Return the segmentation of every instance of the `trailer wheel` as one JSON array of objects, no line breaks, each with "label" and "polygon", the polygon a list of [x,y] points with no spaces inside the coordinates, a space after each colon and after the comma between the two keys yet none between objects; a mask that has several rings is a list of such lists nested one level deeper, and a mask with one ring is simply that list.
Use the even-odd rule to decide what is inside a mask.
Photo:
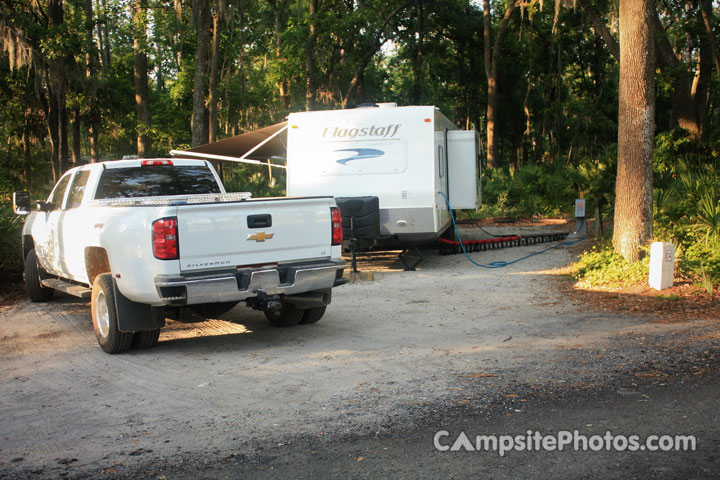
[{"label": "trailer wheel", "polygon": [[310,324],[315,323],[321,319],[324,316],[327,306],[322,306],[320,307],[315,307],[304,310],[303,316],[301,322],[303,324]]},{"label": "trailer wheel", "polygon": [[115,299],[111,275],[108,272],[97,276],[93,284],[91,299],[91,315],[94,330],[99,344],[104,351],[111,354],[123,352],[129,349],[133,338],[133,334],[119,331],[118,326],[118,319],[115,306]]},{"label": "trailer wheel", "polygon": [[290,304],[283,303],[282,308],[275,310],[265,310],[264,313],[270,324],[275,327],[288,327],[298,325],[303,320],[304,310],[301,310]]},{"label": "trailer wheel", "polygon": [[148,349],[157,346],[160,332],[160,329],[153,329],[155,330],[142,331],[134,333],[132,339],[132,348],[137,349]]},{"label": "trailer wheel", "polygon": [[38,265],[36,253],[34,249],[31,249],[28,253],[25,260],[24,281],[29,298],[34,302],[41,302],[46,301],[53,297],[55,290],[42,285],[41,279],[45,274],[44,270]]}]

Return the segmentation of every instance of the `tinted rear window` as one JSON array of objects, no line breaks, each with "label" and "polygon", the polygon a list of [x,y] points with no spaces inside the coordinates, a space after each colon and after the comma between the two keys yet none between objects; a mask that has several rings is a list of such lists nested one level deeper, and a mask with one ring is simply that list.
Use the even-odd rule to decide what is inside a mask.
[{"label": "tinted rear window", "polygon": [[220,193],[220,189],[210,169],[205,166],[139,166],[141,167],[105,169],[101,175],[95,197],[96,199],[180,195],[195,194]]}]

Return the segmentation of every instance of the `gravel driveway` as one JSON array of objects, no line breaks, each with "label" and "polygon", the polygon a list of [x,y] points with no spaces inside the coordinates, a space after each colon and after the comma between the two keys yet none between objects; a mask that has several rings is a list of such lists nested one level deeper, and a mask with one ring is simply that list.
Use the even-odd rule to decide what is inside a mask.
[{"label": "gravel driveway", "polygon": [[[690,319],[684,324],[660,324],[650,318],[628,317],[588,310],[561,294],[555,269],[571,263],[575,250],[563,246],[502,269],[478,269],[460,255],[440,257],[430,251],[417,272],[384,269],[375,273],[374,281],[357,282],[336,289],[325,317],[317,324],[278,329],[270,327],[261,313],[239,306],[218,319],[191,324],[168,321],[157,348],[118,355],[103,354],[95,341],[87,302],[59,295],[51,303],[37,304],[24,301],[0,309],[0,475],[38,476],[120,474],[150,465],[194,463],[242,455],[248,456],[299,437],[330,439],[350,435],[377,434],[417,418],[426,406],[467,402],[468,382],[473,383],[474,395],[500,393],[512,385],[547,385],[554,382],[599,382],[611,371],[636,368],[647,359],[648,351],[641,353],[642,337],[695,338],[717,330],[717,325]],[[546,247],[539,245],[471,254],[478,261],[511,260]],[[638,339],[625,349],[617,349],[618,340]]]}]

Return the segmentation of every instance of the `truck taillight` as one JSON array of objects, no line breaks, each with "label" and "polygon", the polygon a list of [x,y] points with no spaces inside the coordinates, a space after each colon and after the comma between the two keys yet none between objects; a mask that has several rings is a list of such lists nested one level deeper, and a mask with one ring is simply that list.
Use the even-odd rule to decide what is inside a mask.
[{"label": "truck taillight", "polygon": [[175,260],[179,258],[178,242],[177,219],[175,216],[154,221],[152,225],[152,235],[153,253],[156,258],[163,260]]},{"label": "truck taillight", "polygon": [[336,207],[331,207],[332,233],[332,245],[341,245],[343,241],[342,216],[340,209]]},{"label": "truck taillight", "polygon": [[160,160],[144,160],[141,162],[141,166],[159,166],[163,165],[168,166],[173,166],[173,164],[172,160],[166,159],[162,159]]}]

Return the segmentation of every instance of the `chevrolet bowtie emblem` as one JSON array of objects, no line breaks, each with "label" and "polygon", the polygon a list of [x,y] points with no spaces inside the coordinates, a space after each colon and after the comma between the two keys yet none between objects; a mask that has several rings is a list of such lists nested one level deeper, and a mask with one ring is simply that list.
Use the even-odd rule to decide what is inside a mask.
[{"label": "chevrolet bowtie emblem", "polygon": [[253,235],[249,235],[246,240],[254,240],[257,242],[263,242],[267,239],[271,239],[272,238],[274,234],[272,233],[259,232]]}]

